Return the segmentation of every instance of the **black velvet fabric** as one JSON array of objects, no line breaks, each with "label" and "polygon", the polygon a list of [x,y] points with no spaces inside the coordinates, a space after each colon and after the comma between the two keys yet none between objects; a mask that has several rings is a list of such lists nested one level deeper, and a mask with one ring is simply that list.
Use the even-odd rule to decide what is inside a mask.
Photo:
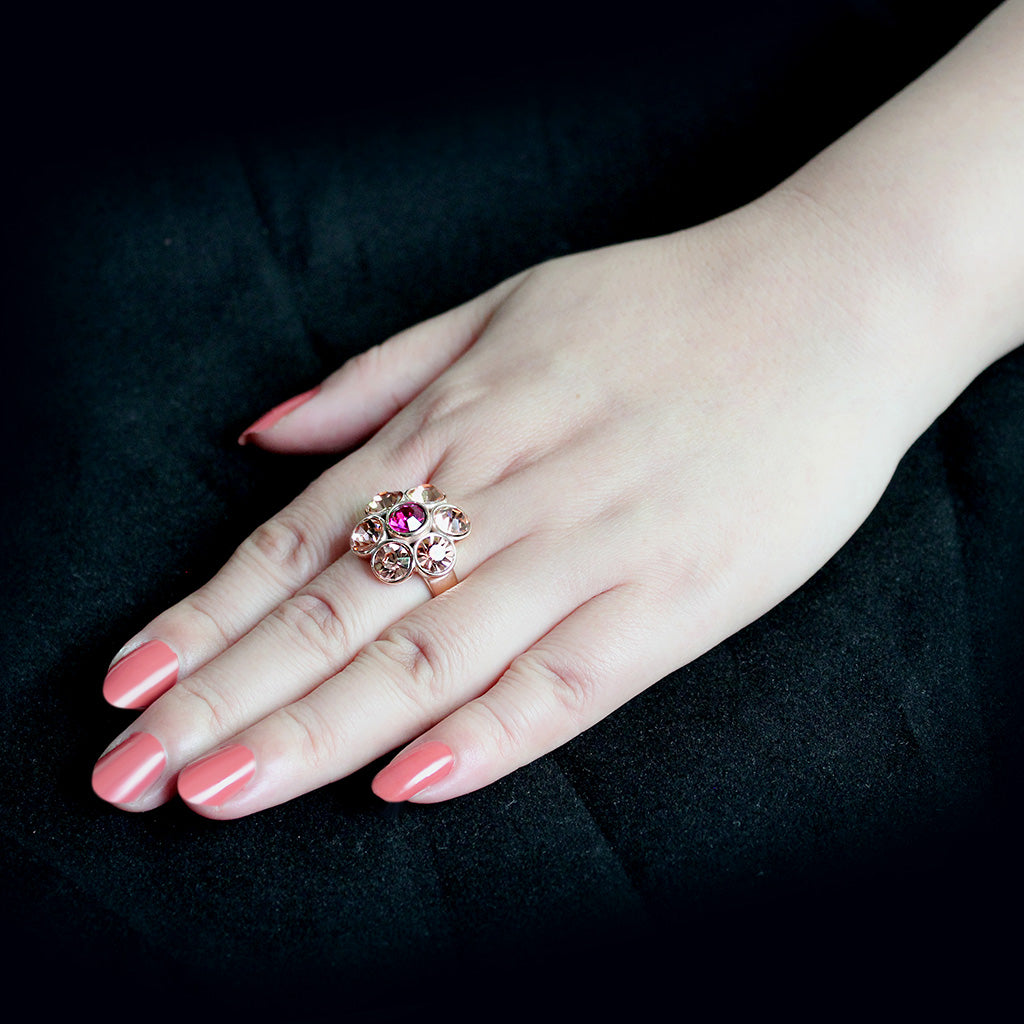
[{"label": "black velvet fabric", "polygon": [[982,375],[910,451],[870,520],[822,571],[770,614],[649,690],[580,738],[485,790],[439,806],[385,806],[368,791],[374,768],[246,820],[211,823],[176,803],[140,816],[102,804],[88,786],[93,761],[132,714],[105,706],[99,690],[110,657],[149,618],[205,581],[243,538],[332,460],[275,456],[234,444],[240,431],[270,406],[315,384],[348,356],[547,257],[695,224],[759,195],[928,66],[995,5],[836,1],[594,15],[555,24],[549,11],[447,23],[359,20],[324,31],[279,12],[262,44],[207,21],[143,29],[86,22],[27,33],[8,118],[4,424],[2,897],[8,981],[44,1007],[172,1019],[387,1020],[423,1013],[453,1019],[653,1016],[669,996],[674,1013],[848,1004],[971,997],[977,1010],[1009,981],[1003,925],[1020,908],[1014,819],[1019,809],[1024,539],[1024,352],[1016,351]]}]

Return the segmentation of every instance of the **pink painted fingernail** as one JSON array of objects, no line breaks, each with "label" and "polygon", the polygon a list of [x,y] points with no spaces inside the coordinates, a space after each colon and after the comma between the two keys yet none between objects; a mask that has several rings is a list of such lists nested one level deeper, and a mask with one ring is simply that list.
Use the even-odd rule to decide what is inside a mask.
[{"label": "pink painted fingernail", "polygon": [[92,786],[95,793],[104,800],[117,804],[131,803],[144,793],[161,774],[166,763],[166,755],[160,742],[153,736],[147,733],[136,733],[101,757],[94,767],[92,778]]},{"label": "pink painted fingernail", "polygon": [[172,686],[177,680],[179,664],[177,656],[166,644],[159,640],[152,640],[145,643],[118,661],[108,672],[103,685],[103,695],[108,702],[117,707],[133,709],[145,707]]},{"label": "pink painted fingernail", "polygon": [[179,793],[187,803],[218,807],[242,790],[256,772],[256,762],[252,751],[241,745],[232,745],[197,761],[185,768],[179,775],[177,784]]},{"label": "pink painted fingernail", "polygon": [[293,397],[282,403],[263,415],[242,433],[238,439],[239,445],[245,445],[253,435],[269,429],[281,421],[284,417],[315,396],[320,390],[319,385],[306,392]]},{"label": "pink painted fingernail", "polygon": [[390,802],[404,801],[447,776],[454,766],[454,756],[450,748],[436,740],[415,747],[400,755],[374,778],[371,787],[374,793],[383,800]]}]

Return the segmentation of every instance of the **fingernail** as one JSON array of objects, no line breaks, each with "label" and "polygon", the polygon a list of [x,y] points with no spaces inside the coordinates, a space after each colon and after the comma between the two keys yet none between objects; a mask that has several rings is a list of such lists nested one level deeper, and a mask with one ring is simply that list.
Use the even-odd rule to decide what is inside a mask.
[{"label": "fingernail", "polygon": [[151,640],[136,649],[117,662],[108,672],[103,685],[103,695],[108,702],[117,707],[131,709],[145,707],[172,686],[177,680],[179,664],[177,656],[166,644],[159,640]]},{"label": "fingernail", "polygon": [[283,418],[316,395],[320,390],[319,385],[306,392],[291,398],[277,406],[262,416],[243,432],[238,439],[239,445],[245,445],[252,436],[268,429],[280,422]]},{"label": "fingernail", "polygon": [[166,763],[166,755],[160,742],[153,736],[147,733],[136,733],[101,757],[94,767],[92,778],[92,786],[95,793],[104,800],[117,804],[130,803],[142,795],[161,774]]},{"label": "fingernail", "polygon": [[371,785],[373,792],[383,800],[391,802],[404,801],[447,776],[454,765],[454,756],[450,748],[440,742],[432,741],[417,746],[402,754],[376,776]]},{"label": "fingernail", "polygon": [[188,766],[179,774],[177,783],[180,796],[188,803],[216,807],[224,803],[243,789],[255,773],[256,763],[253,753],[243,745],[233,745],[216,752]]}]

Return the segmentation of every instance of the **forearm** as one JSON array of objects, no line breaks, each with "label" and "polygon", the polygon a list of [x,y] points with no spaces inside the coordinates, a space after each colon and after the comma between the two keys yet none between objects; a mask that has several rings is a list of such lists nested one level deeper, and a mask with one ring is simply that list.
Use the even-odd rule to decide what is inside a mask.
[{"label": "forearm", "polygon": [[900,329],[886,337],[882,365],[908,380],[916,373],[931,380],[927,404],[943,407],[981,370],[1024,340],[1024,0],[1007,0],[936,65],[782,184],[774,195],[804,206],[827,225],[833,240],[826,254],[849,260],[851,287],[857,289],[867,273],[887,278],[887,296],[895,296]]}]

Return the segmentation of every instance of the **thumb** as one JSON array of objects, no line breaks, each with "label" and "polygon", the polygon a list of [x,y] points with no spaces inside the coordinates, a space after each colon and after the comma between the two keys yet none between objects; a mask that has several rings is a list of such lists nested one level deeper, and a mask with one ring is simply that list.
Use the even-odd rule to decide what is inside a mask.
[{"label": "thumb", "polygon": [[523,274],[506,281],[465,304],[401,332],[350,359],[315,388],[290,398],[263,415],[240,435],[239,443],[285,453],[323,453],[346,450],[372,434],[437,378],[477,340],[500,303],[516,288]]}]

